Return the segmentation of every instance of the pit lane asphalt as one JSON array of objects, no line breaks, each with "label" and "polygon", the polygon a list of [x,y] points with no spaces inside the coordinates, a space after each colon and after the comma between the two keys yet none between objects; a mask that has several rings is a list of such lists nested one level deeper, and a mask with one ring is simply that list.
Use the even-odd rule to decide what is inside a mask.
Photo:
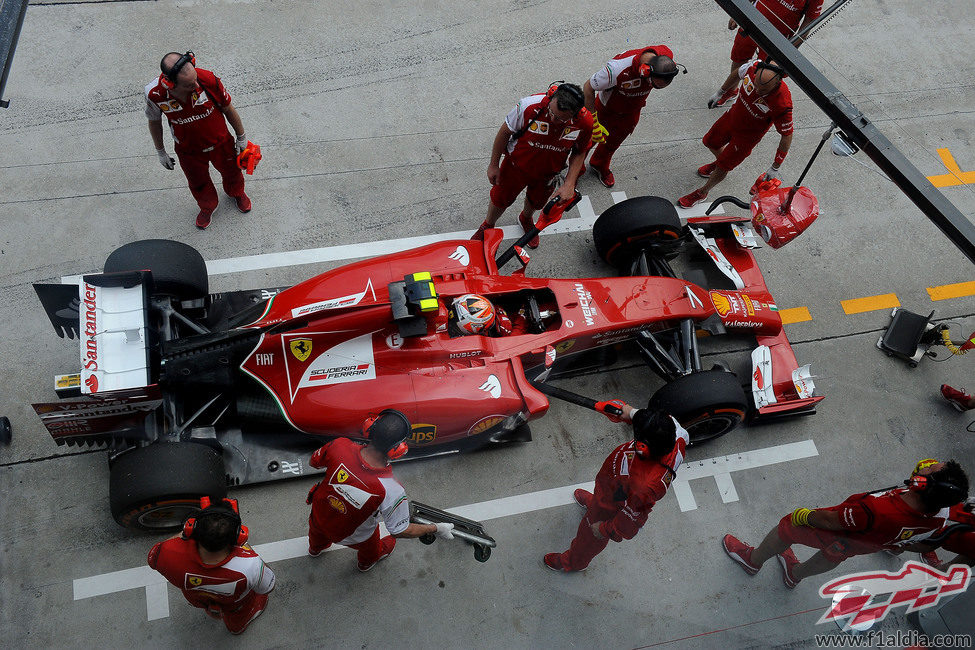
[{"label": "pit lane asphalt", "polygon": [[[695,0],[637,10],[629,3],[437,3],[367,2],[337,7],[265,1],[35,4],[28,11],[6,93],[12,104],[0,114],[0,359],[4,367],[0,411],[14,422],[14,442],[0,451],[0,626],[10,647],[169,647],[226,642],[228,634],[170,593],[171,617],[147,622],[144,597],[132,591],[73,602],[72,579],[139,566],[154,538],[129,534],[115,526],[107,510],[107,470],[103,455],[55,447],[28,405],[53,399],[51,376],[77,367],[76,343],[54,336],[29,284],[98,268],[112,248],[134,239],[160,237],[190,242],[211,259],[455,231],[479,224],[486,199],[485,164],[495,129],[517,99],[562,78],[581,82],[619,50],[664,42],[692,72],[651,96],[641,124],[614,159],[618,191],[676,198],[699,184],[692,171],[708,157],[699,139],[718,115],[704,104],[726,72],[731,36],[716,4]],[[276,562],[279,585],[265,614],[239,642],[244,647],[308,646],[617,647],[747,647],[810,643],[824,605],[815,579],[787,592],[773,564],[749,579],[724,557],[717,544],[727,530],[755,543],[781,514],[799,505],[830,505],[855,492],[895,483],[923,456],[956,457],[975,475],[970,419],[939,402],[938,384],[972,385],[970,357],[908,369],[874,349],[887,312],[845,315],[839,300],[895,292],[906,308],[957,321],[956,335],[975,330],[975,298],[930,302],[925,287],[972,280],[972,266],[861,153],[859,164],[823,154],[806,179],[824,208],[820,221],[783,251],[759,250],[760,264],[780,307],[809,306],[814,320],[786,326],[800,363],[812,362],[824,401],[815,417],[741,430],[689,453],[691,461],[804,440],[814,440],[820,456],[735,474],[739,502],[724,503],[712,482],[693,486],[698,509],[682,513],[669,495],[635,541],[610,546],[583,576],[559,576],[540,567],[541,554],[566,547],[580,516],[572,505],[490,521],[500,547],[486,564],[476,564],[465,545],[403,542],[388,562],[367,575],[358,575],[347,552]],[[948,147],[963,171],[975,168],[972,126],[972,14],[964,0],[945,1],[921,17],[907,0],[853,2],[802,50],[928,176],[945,173],[936,149]],[[192,227],[195,210],[180,174],[159,168],[146,132],[140,94],[163,52],[188,48],[225,79],[251,139],[263,146],[265,159],[247,187],[256,209],[244,218],[225,200],[205,234]],[[493,452],[403,464],[397,471],[413,498],[441,506],[461,505],[589,481],[606,452],[625,437],[625,430],[568,404],[554,404],[530,443]],[[303,535],[306,479],[236,490],[256,544]],[[606,275],[586,232],[545,238],[528,271],[535,277]],[[625,368],[560,383],[571,390],[640,402],[661,383],[642,367]],[[795,180],[829,122],[795,86],[797,135],[783,172]],[[253,271],[213,278],[213,291],[292,283],[333,265]],[[769,136],[717,191],[741,195],[772,158],[776,137]],[[611,194],[588,175],[579,184],[597,213],[612,204]],[[972,185],[942,189],[969,218],[974,214]],[[887,557],[845,563],[844,571],[901,566]]]}]

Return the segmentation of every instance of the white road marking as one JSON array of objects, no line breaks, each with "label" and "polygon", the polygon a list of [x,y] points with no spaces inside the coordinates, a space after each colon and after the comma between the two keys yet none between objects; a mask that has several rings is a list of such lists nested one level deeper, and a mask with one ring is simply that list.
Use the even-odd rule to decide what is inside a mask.
[{"label": "white road marking", "polygon": [[[787,444],[683,464],[671,486],[682,512],[696,509],[697,505],[688,481],[714,476],[724,503],[737,502],[739,498],[729,473],[817,456],[818,452],[812,440]],[[145,588],[148,621],[169,617],[168,584],[162,576],[147,566],[143,566],[73,580],[74,601],[139,588]],[[481,522],[575,503],[572,493],[577,488],[593,490],[594,481],[581,483],[452,508],[448,512]],[[299,537],[253,546],[267,563],[307,556],[307,537]],[[345,548],[334,544],[328,552]]]},{"label": "white road marking", "polygon": [[[395,239],[284,252],[262,254],[206,261],[207,271],[210,276],[266,269],[371,257],[403,251],[433,243],[454,239],[469,239],[474,231],[467,230]],[[580,216],[561,220],[543,231],[540,236],[571,233],[590,230],[597,217],[594,212],[588,195],[584,195],[576,208]],[[687,210],[677,208],[681,217],[703,216],[706,205],[700,204]],[[502,228],[506,239],[517,239],[523,232],[520,225],[509,225]],[[79,284],[84,274],[61,276],[61,284]],[[627,198],[625,192],[612,192],[612,198],[617,203]],[[724,213],[720,206],[714,213]]]}]

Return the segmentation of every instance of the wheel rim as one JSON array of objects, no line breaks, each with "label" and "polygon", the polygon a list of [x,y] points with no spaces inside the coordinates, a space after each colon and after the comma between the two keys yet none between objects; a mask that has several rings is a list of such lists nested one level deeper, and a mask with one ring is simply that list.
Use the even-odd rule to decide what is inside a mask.
[{"label": "wheel rim", "polygon": [[177,528],[182,525],[187,516],[199,510],[199,506],[190,504],[172,504],[157,507],[149,510],[138,515],[137,520],[140,526],[147,529],[172,529]]},{"label": "wheel rim", "polygon": [[691,443],[696,443],[706,441],[724,435],[736,427],[742,420],[744,414],[740,411],[732,409],[725,409],[705,414],[683,425],[688,432]]}]

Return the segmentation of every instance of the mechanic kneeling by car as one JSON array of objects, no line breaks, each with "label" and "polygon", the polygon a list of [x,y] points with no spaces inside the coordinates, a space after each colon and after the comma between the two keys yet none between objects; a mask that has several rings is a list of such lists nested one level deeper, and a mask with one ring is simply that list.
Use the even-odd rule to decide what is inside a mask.
[{"label": "mechanic kneeling by car", "polygon": [[[406,441],[412,434],[412,426],[405,414],[393,409],[386,409],[363,423],[362,434],[369,442],[363,445],[347,438],[338,438],[317,449],[309,461],[312,467],[325,470],[325,478],[310,489],[306,501],[312,508],[309,518],[309,556],[317,557],[334,543],[357,549],[358,570],[366,572],[392,553],[397,538],[417,538],[431,533],[442,539],[452,539],[453,523],[421,524],[410,522],[410,507],[403,487],[393,475],[389,462],[404,456],[408,450]],[[379,526],[380,518],[391,535],[381,537]]]},{"label": "mechanic kneeling by car", "polygon": [[[596,476],[594,493],[578,488],[573,493],[575,501],[586,510],[567,552],[545,554],[543,561],[548,568],[563,572],[582,571],[607,546],[610,539],[617,542],[635,537],[646,521],[652,508],[666,493],[684,457],[690,434],[669,415],[657,409],[636,409],[619,400],[596,403],[595,408],[614,422],[629,421],[633,427],[633,439],[615,448],[604,461]],[[615,407],[620,415],[616,416],[606,407]]]},{"label": "mechanic kneeling by car", "polygon": [[181,590],[185,598],[194,606],[205,610],[210,617],[222,620],[232,634],[241,634],[265,609],[269,594],[275,586],[275,575],[254,550],[247,544],[248,530],[241,523],[237,501],[233,499],[212,500],[205,496],[201,501],[201,512],[187,519],[180,534],[153,546],[148,555],[148,565],[164,576],[168,581]]}]

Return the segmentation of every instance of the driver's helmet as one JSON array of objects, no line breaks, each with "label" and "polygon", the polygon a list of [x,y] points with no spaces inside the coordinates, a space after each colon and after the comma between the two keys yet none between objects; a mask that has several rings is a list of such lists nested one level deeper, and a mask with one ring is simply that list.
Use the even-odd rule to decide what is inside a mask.
[{"label": "driver's helmet", "polygon": [[452,304],[457,320],[457,324],[461,331],[467,334],[480,334],[494,323],[496,316],[495,310],[491,302],[486,298],[477,294],[466,294],[455,299]]}]

